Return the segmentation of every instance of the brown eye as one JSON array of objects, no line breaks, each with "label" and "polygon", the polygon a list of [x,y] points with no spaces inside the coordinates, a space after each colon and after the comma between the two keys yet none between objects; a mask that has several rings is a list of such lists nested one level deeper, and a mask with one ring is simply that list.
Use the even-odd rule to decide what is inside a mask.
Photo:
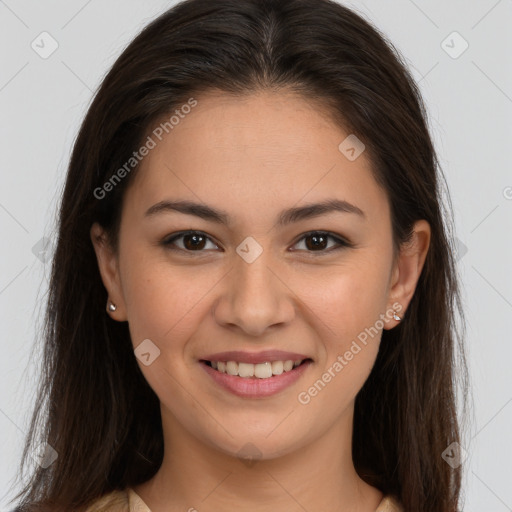
[{"label": "brown eye", "polygon": [[[179,250],[190,252],[203,252],[209,240],[215,249],[219,247],[212,242],[210,238],[201,232],[190,231],[188,232],[184,232],[162,241],[164,245],[174,249],[173,244]],[[182,243],[177,243],[178,240]]]},{"label": "brown eye", "polygon": [[[304,235],[299,241],[299,243],[305,240],[303,249],[309,252],[321,252],[328,253],[332,250],[336,250],[345,247],[349,247],[352,245],[344,240],[336,236],[331,235],[330,233],[317,231],[319,232],[311,232]],[[336,244],[329,246],[329,245],[329,240],[334,240]]]},{"label": "brown eye", "polygon": [[205,245],[205,236],[198,234],[183,235],[183,244],[187,250],[203,249]]},{"label": "brown eye", "polygon": [[305,237],[306,243],[307,248],[312,250],[321,249],[325,249],[328,244],[328,239],[329,237],[323,234],[312,234]]},{"label": "brown eye", "polygon": [[[190,231],[178,233],[166,239],[161,243],[170,249],[189,253],[194,252],[200,253],[210,249],[220,249],[212,240],[212,239],[202,232]],[[335,250],[354,246],[349,242],[327,232],[316,231],[305,234],[295,245],[302,243],[305,245],[300,249],[310,253],[314,252],[327,254]],[[335,244],[329,243],[333,240]],[[210,247],[206,246],[210,243]]]}]

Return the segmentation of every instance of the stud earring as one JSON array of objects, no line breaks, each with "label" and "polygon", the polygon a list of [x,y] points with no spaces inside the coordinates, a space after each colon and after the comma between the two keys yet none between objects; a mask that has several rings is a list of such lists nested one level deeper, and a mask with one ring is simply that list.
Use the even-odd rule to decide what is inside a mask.
[{"label": "stud earring", "polygon": [[117,308],[117,306],[113,303],[110,301],[108,301],[107,306],[107,311],[111,312],[115,312]]},{"label": "stud earring", "polygon": [[397,311],[393,310],[393,318],[398,321],[400,321],[403,319],[395,312]]}]

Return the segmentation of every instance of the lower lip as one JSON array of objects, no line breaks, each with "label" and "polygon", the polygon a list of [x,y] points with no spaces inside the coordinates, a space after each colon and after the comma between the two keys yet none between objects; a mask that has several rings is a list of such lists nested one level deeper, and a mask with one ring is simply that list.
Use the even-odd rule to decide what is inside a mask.
[{"label": "lower lip", "polygon": [[246,378],[230,375],[226,373],[221,373],[203,362],[199,363],[212,378],[215,382],[225,389],[238,396],[246,398],[263,398],[274,395],[295,383],[306,370],[312,361],[309,360],[287,372],[283,372],[282,374],[263,379],[257,378]]}]

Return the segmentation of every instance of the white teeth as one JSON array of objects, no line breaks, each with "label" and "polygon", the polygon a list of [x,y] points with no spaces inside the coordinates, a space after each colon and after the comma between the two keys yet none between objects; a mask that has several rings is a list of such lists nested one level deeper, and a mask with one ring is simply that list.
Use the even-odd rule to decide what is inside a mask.
[{"label": "white teeth", "polygon": [[272,364],[269,362],[264,362],[266,363],[261,363],[253,365],[254,367],[254,376],[261,379],[262,378],[268,378],[272,376]]},{"label": "white teeth", "polygon": [[288,371],[292,370],[294,362],[291,360],[287,360],[286,362],[285,360],[283,365],[284,371]]},{"label": "white teeth", "polygon": [[275,375],[280,375],[284,372],[288,372],[302,363],[302,360],[287,360],[285,361],[279,361],[267,362],[255,364],[231,361],[224,362],[220,361],[216,362],[211,362],[212,367],[223,373],[244,378],[256,377],[262,379],[269,378]]},{"label": "white teeth", "polygon": [[283,362],[281,361],[276,361],[272,362],[272,372],[274,375],[278,375],[282,374],[284,370],[283,367]]},{"label": "white teeth", "polygon": [[238,375],[241,377],[250,377],[254,376],[255,372],[255,366],[254,364],[242,363],[238,363]]},{"label": "white teeth", "polygon": [[236,362],[232,361],[228,361],[226,364],[226,372],[231,375],[238,375],[238,366]]}]

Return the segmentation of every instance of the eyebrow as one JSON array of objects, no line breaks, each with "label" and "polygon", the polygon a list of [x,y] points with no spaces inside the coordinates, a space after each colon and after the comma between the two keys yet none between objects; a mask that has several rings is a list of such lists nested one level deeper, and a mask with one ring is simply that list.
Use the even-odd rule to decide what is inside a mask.
[{"label": "eyebrow", "polygon": [[[356,206],[344,200],[334,199],[329,199],[318,203],[313,203],[298,207],[294,207],[281,211],[276,222],[278,226],[283,226],[303,220],[317,217],[334,212],[351,213],[366,219],[364,212]],[[203,204],[197,203],[187,200],[163,200],[150,207],[145,213],[145,217],[150,217],[161,213],[170,212],[177,212],[185,214],[197,216],[205,220],[214,222],[219,224],[230,225],[231,221],[230,217],[228,213]]]}]

